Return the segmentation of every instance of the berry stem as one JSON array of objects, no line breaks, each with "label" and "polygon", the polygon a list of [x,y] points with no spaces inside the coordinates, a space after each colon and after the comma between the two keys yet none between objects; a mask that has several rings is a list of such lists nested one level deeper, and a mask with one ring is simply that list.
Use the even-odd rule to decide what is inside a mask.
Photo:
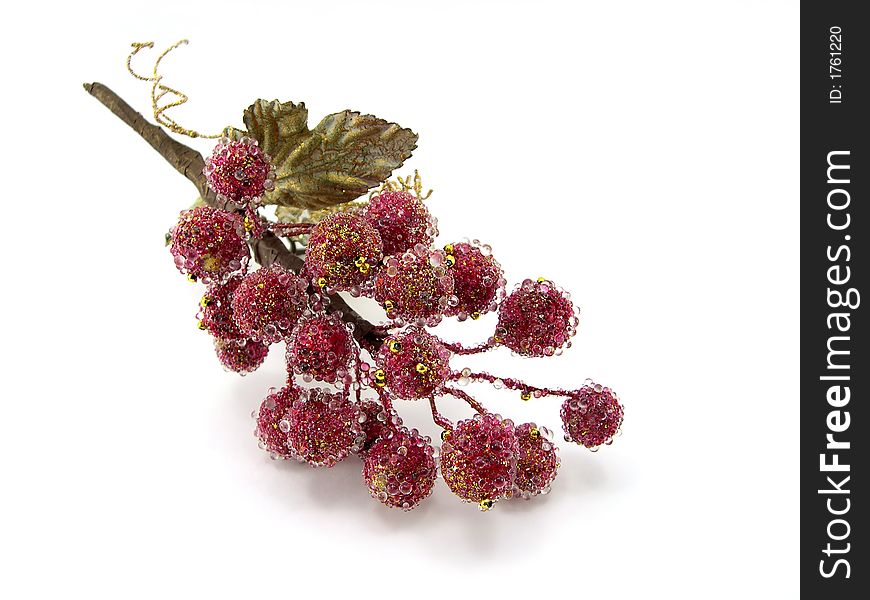
[{"label": "berry stem", "polygon": [[443,392],[448,395],[461,399],[467,403],[477,412],[484,415],[487,411],[480,403],[467,393],[462,390],[454,388],[444,388]]},{"label": "berry stem", "polygon": [[452,422],[442,415],[440,413],[437,408],[434,397],[430,397],[429,400],[432,413],[433,420],[435,424],[447,430],[451,430],[455,427]]},{"label": "berry stem", "polygon": [[[532,394],[536,397],[549,396],[555,396],[567,398],[576,396],[579,390],[569,390],[545,388],[530,385],[520,380],[509,378],[500,378],[487,373],[472,373],[465,376],[460,372],[453,372],[448,379],[450,381],[456,381],[464,377],[466,377],[472,381],[485,381],[497,388],[496,382],[500,382],[501,386],[509,389],[521,391],[524,394],[529,394],[529,398],[524,397],[523,400],[529,400]],[[456,392],[464,392],[456,389],[446,388]]]},{"label": "berry stem", "polygon": [[468,347],[463,346],[459,343],[443,342],[444,346],[453,353],[459,355],[470,355],[482,353],[492,349],[498,344],[492,339],[474,346]]}]

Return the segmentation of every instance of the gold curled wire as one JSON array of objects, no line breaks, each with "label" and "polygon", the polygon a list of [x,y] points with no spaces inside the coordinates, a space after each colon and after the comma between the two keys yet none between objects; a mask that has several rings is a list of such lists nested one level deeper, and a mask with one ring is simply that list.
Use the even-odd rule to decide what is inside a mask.
[{"label": "gold curled wire", "polygon": [[[146,77],[134,71],[131,64],[133,57],[143,49],[150,49],[154,47],[154,42],[132,43],[132,50],[127,57],[126,64],[129,73],[137,79],[152,83],[151,90],[152,110],[155,121],[162,126],[176,133],[195,138],[215,139],[221,137],[223,133],[208,135],[183,127],[166,114],[167,110],[180,106],[189,100],[187,95],[162,83],[163,75],[158,73],[160,64],[164,57],[180,46],[188,44],[188,40],[182,39],[165,50],[159,55],[154,64],[151,76]],[[170,93],[175,98],[161,106],[158,102]]]}]

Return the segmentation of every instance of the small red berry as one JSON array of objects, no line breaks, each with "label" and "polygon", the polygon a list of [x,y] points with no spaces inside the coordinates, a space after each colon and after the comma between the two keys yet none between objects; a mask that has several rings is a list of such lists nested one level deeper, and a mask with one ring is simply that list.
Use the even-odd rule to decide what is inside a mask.
[{"label": "small red berry", "polygon": [[268,345],[257,341],[244,339],[238,340],[224,340],[216,337],[214,343],[217,356],[222,365],[228,370],[243,375],[254,371],[262,365],[269,351]]},{"label": "small red berry", "polygon": [[438,233],[437,222],[421,200],[416,196],[408,192],[383,192],[372,197],[364,216],[379,232],[383,243],[383,254],[388,255],[396,255],[411,249],[418,244],[431,245]]},{"label": "small red berry", "polygon": [[430,438],[421,436],[416,429],[410,431],[406,428],[402,427],[388,433],[377,442],[373,446],[366,456],[363,469],[363,476],[372,496],[387,506],[410,511],[431,494],[436,478],[436,466]]},{"label": "small red berry", "polygon": [[294,402],[288,413],[288,443],[297,459],[315,467],[331,467],[346,457],[350,452],[359,450],[364,440],[359,421],[359,407],[348,399],[346,395],[330,392],[324,388],[300,389],[298,400]]},{"label": "small red berry", "polygon": [[181,212],[178,222],[170,231],[171,241],[171,252],[178,270],[195,280],[199,279],[206,283],[223,282],[233,273],[238,271],[246,265],[250,257],[250,251],[246,242],[242,217],[235,213],[204,206]]},{"label": "small red berry", "polygon": [[239,340],[245,337],[239,330],[233,319],[231,302],[234,292],[243,279],[241,275],[237,274],[232,276],[224,283],[214,283],[210,285],[200,301],[200,310],[197,316],[200,324],[200,328],[206,330],[214,336],[226,340]]},{"label": "small red berry", "polygon": [[520,355],[537,357],[555,355],[563,346],[570,345],[570,339],[575,333],[579,321],[574,307],[567,294],[548,281],[540,278],[537,282],[527,279],[501,303],[495,339]]},{"label": "small red berry", "polygon": [[288,335],[305,309],[307,302],[307,283],[300,277],[278,265],[274,264],[270,267],[257,270],[245,276],[234,292],[231,305],[234,320],[242,334],[248,337],[270,343],[281,341]]},{"label": "small red berry", "polygon": [[288,372],[330,383],[344,380],[350,376],[348,369],[355,351],[355,343],[353,339],[351,326],[343,322],[339,316],[334,314],[318,314],[304,316],[299,320],[288,338],[286,357]]},{"label": "small red berry", "polygon": [[491,254],[491,248],[487,245],[458,243],[445,245],[445,251],[453,264],[449,270],[454,280],[454,293],[459,301],[454,305],[449,305],[444,314],[450,316],[457,316],[461,322],[469,317],[476,319],[486,313],[497,310],[499,302],[503,296],[506,283],[501,266]]},{"label": "small red berry", "polygon": [[533,423],[525,423],[516,427],[515,431],[519,448],[515,486],[515,495],[520,497],[527,498],[548,492],[551,484],[556,476],[560,463],[556,448],[552,442],[552,432],[544,427],[539,427]]},{"label": "small red berry", "polygon": [[260,149],[256,140],[247,136],[236,142],[223,137],[215,147],[212,155],[206,159],[203,171],[209,186],[217,195],[219,201],[225,202],[230,201],[240,206],[255,202],[269,190],[274,187],[275,171],[270,164],[270,157]]},{"label": "small red berry", "polygon": [[291,385],[272,393],[265,398],[256,414],[257,425],[255,430],[255,434],[259,440],[261,448],[269,452],[273,458],[292,458],[292,451],[288,445],[288,435],[289,427],[288,412],[299,395],[299,388]]},{"label": "small red berry", "polygon": [[376,358],[377,365],[384,372],[384,381],[387,388],[397,398],[409,400],[431,397],[438,391],[450,375],[449,363],[451,354],[439,339],[424,330],[412,327],[404,332],[386,339],[380,349]]},{"label": "small red berry", "polygon": [[618,397],[611,389],[589,381],[578,391],[564,401],[561,408],[561,415],[566,441],[573,441],[595,451],[601,444],[610,444],[622,425],[625,410],[620,403]]},{"label": "small red berry", "polygon": [[380,235],[365,219],[358,215],[350,213],[336,213],[321,220],[312,230],[309,236],[305,259],[306,270],[315,286],[330,293],[341,291],[358,292],[365,287],[373,272],[374,267],[380,262],[382,255],[382,243]]},{"label": "small red berry", "polygon": [[454,282],[445,260],[446,254],[442,251],[432,251],[419,244],[415,249],[398,256],[387,257],[378,271],[374,284],[374,297],[386,311],[388,317],[398,324],[407,323],[433,326],[440,322],[443,314],[451,304],[455,304],[457,300],[453,294]]},{"label": "small red berry", "polygon": [[451,491],[465,501],[478,503],[481,510],[489,510],[494,502],[509,495],[514,485],[519,449],[513,422],[492,414],[475,414],[473,419],[460,421],[441,444],[441,474]]}]

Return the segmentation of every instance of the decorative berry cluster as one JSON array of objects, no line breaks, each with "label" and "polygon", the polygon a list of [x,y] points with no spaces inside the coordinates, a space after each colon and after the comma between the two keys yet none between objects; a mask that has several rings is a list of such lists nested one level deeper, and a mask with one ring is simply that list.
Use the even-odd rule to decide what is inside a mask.
[{"label": "decorative berry cluster", "polygon": [[[504,498],[529,498],[548,492],[561,464],[551,431],[534,423],[519,424],[490,412],[462,387],[475,382],[516,391],[523,400],[552,396],[563,398],[561,414],[566,440],[596,450],[619,434],[624,412],[614,391],[589,381],[577,390],[535,387],[519,380],[451,368],[456,357],[505,347],[521,357],[556,356],[569,347],[579,325],[578,311],[568,294],[548,279],[525,279],[508,294],[503,271],[488,245],[465,241],[434,247],[438,224],[418,194],[386,187],[372,196],[367,206],[356,202],[313,223],[273,223],[258,215],[257,199],[273,185],[274,169],[255,141],[246,138],[239,142],[221,140],[203,171],[214,193],[235,209],[197,208],[183,212],[171,233],[171,250],[179,271],[208,285],[200,304],[199,327],[214,337],[218,358],[227,369],[244,375],[258,368],[273,344],[286,342],[286,386],[270,393],[254,414],[259,445],[275,459],[295,459],[315,467],[330,467],[354,453],[363,460],[362,477],[373,498],[390,507],[411,510],[432,493],[438,474],[453,494],[486,510]],[[298,273],[275,264],[248,271],[249,244],[266,234],[307,241],[303,266]],[[342,291],[374,298],[385,311],[386,321],[363,334],[338,311],[331,309],[330,295]],[[450,317],[476,320],[489,313],[498,313],[491,337],[470,347],[443,340],[427,329]],[[392,401],[428,401],[435,423],[443,429],[440,449],[415,429],[406,428]],[[473,418],[453,423],[439,413],[436,402],[446,397],[465,402],[474,412]]]}]

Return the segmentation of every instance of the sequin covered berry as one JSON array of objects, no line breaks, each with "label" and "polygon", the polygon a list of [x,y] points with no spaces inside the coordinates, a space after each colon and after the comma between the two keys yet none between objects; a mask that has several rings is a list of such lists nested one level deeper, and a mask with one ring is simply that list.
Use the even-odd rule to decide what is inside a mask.
[{"label": "sequin covered berry", "polygon": [[250,251],[244,238],[245,234],[242,217],[234,213],[204,206],[182,211],[176,224],[170,231],[171,253],[179,271],[194,280],[201,280],[205,283],[222,282],[246,265],[250,257]]},{"label": "sequin covered berry", "polygon": [[483,314],[497,310],[499,303],[503,296],[506,283],[501,266],[491,254],[491,248],[487,245],[463,243],[445,245],[446,259],[451,266],[450,272],[454,280],[454,292],[457,302],[448,306],[444,313],[449,316],[457,316],[461,322],[468,318],[477,319]]},{"label": "sequin covered berry", "polygon": [[537,282],[527,279],[501,303],[496,334],[496,339],[518,354],[525,356],[550,356],[560,351],[563,346],[570,346],[570,339],[576,332],[576,328],[579,322],[574,306],[567,294],[545,279],[539,279]]},{"label": "sequin covered berry", "polygon": [[619,432],[624,416],[624,410],[617,396],[611,389],[590,381],[564,401],[561,408],[561,415],[566,441],[572,441],[591,449],[597,449],[600,445],[611,443],[614,436]]},{"label": "sequin covered berry", "polygon": [[436,466],[434,458],[434,449],[429,438],[421,436],[416,430],[409,431],[403,427],[392,431],[375,443],[366,456],[363,469],[363,477],[372,496],[387,506],[407,510],[411,510],[431,494],[436,478]]},{"label": "sequin covered berry", "polygon": [[437,222],[421,200],[416,196],[408,192],[382,192],[371,199],[364,216],[378,231],[383,242],[383,254],[388,255],[400,254],[419,244],[430,246],[438,234]]},{"label": "sequin covered berry", "polygon": [[207,158],[203,169],[208,185],[216,194],[219,201],[224,202],[230,201],[240,206],[255,202],[269,190],[274,187],[275,172],[270,163],[270,158],[258,145],[256,140],[246,136],[235,142],[223,137],[214,149],[212,155]]},{"label": "sequin covered berry", "polygon": [[242,279],[242,275],[236,274],[231,277],[224,283],[215,283],[209,286],[200,301],[200,309],[198,315],[200,329],[207,331],[214,336],[226,340],[239,340],[245,337],[238,328],[233,319],[231,302],[234,293]]},{"label": "sequin covered berry", "polygon": [[452,492],[463,500],[478,503],[481,510],[488,510],[496,501],[509,495],[514,485],[519,450],[514,425],[510,420],[504,420],[499,416],[488,413],[475,415],[473,419],[460,421],[450,434],[446,435],[441,447],[441,471],[442,477]]},{"label": "sequin covered berry", "polygon": [[259,410],[255,413],[256,423],[255,434],[258,438],[260,447],[270,453],[273,458],[292,458],[292,451],[288,444],[289,421],[288,413],[293,403],[299,396],[299,388],[291,385],[269,394],[261,404]]},{"label": "sequin covered berry", "polygon": [[247,275],[240,283],[233,294],[232,311],[235,322],[242,334],[248,337],[270,343],[281,341],[289,334],[301,315],[307,304],[307,284],[302,278],[276,264],[266,268],[262,268]]},{"label": "sequin covered berry", "polygon": [[339,393],[333,393],[323,388],[301,389],[298,397],[288,412],[288,443],[297,459],[315,467],[331,467],[343,459],[352,451],[357,451],[364,441],[359,422],[359,407],[348,399],[346,395]]},{"label": "sequin covered berry", "polygon": [[419,244],[415,249],[398,256],[387,257],[378,271],[374,284],[374,296],[387,313],[387,317],[399,323],[410,323],[433,326],[439,324],[447,307],[458,302],[453,293],[454,283],[445,260],[446,254],[442,251],[432,251]]},{"label": "sequin covered berry", "polygon": [[380,262],[382,255],[382,242],[379,233],[361,216],[350,213],[336,213],[321,220],[312,230],[309,237],[305,260],[306,270],[315,286],[330,293],[338,291],[358,291],[366,287],[366,283],[372,275],[373,267]]},{"label": "sequin covered berry", "polygon": [[288,372],[302,375],[307,378],[332,383],[339,381],[350,383],[348,369],[355,351],[355,344],[352,334],[352,326],[343,322],[337,314],[326,315],[321,313],[301,317],[288,338],[286,356]]},{"label": "sequin covered berry", "polygon": [[388,338],[381,346],[376,361],[379,368],[383,375],[383,381],[389,391],[397,398],[411,400],[434,396],[450,375],[449,362],[451,354],[439,339],[424,330],[412,327],[401,333]]},{"label": "sequin covered berry", "polygon": [[226,340],[215,338],[214,344],[217,357],[226,370],[243,375],[254,371],[262,365],[269,351],[268,345],[254,340],[245,339],[237,340]]},{"label": "sequin covered berry", "polygon": [[540,427],[533,423],[525,423],[516,427],[515,431],[519,449],[518,461],[516,470],[515,491],[516,496],[526,498],[549,492],[550,486],[556,476],[560,463],[556,448],[552,439],[552,432],[544,427]]}]

